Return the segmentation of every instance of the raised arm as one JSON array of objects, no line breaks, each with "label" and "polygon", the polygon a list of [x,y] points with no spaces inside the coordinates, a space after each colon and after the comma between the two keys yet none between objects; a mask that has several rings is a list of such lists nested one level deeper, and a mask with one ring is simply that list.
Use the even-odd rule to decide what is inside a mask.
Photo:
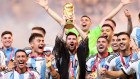
[{"label": "raised arm", "polygon": [[62,18],[55,12],[48,6],[48,0],[36,0],[37,3],[46,10],[49,15],[55,20],[62,26],[65,25],[65,20]]},{"label": "raised arm", "polygon": [[57,35],[59,39],[63,39],[65,29],[64,26],[62,26],[58,34]]},{"label": "raised arm", "polygon": [[74,27],[79,33],[83,40],[84,39],[87,37],[86,33],[83,32],[80,27],[77,26],[77,24],[74,24]]},{"label": "raised arm", "polygon": [[101,27],[106,19],[111,19],[120,11],[122,7],[132,2],[130,1],[132,0],[121,0],[121,1],[118,6],[111,11],[106,17],[101,20],[100,25]]},{"label": "raised arm", "polygon": [[131,15],[127,9],[124,11],[126,17],[127,17],[128,22],[127,29],[127,33],[130,34],[132,33],[133,27],[132,29],[132,24]]}]

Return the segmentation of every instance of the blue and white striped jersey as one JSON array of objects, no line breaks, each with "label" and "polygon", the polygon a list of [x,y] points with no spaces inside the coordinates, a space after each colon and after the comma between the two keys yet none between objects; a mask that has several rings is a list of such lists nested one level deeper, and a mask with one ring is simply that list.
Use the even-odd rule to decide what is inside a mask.
[{"label": "blue and white striped jersey", "polygon": [[140,27],[138,26],[134,28],[131,34],[131,36],[135,41],[138,47],[140,48]]},{"label": "blue and white striped jersey", "polygon": [[[99,72],[96,72],[102,68],[107,68],[108,70],[107,64],[106,66],[106,62],[108,59],[109,58],[115,55],[113,54],[111,54],[106,57],[101,59],[101,58],[98,57],[97,59],[97,54],[94,56],[89,57],[89,58],[86,63],[87,68],[86,68],[88,72],[92,72],[93,67],[95,63],[98,63],[97,65],[97,69],[94,71],[97,73]],[[95,79],[100,79],[99,75],[98,77],[98,78]],[[98,75],[100,74],[96,74]],[[98,62],[97,61],[98,59]]]},{"label": "blue and white striped jersey", "polygon": [[[117,71],[122,69],[120,68],[124,65],[123,64],[121,60],[121,56],[119,56],[121,55],[117,56],[113,58],[110,59],[112,60],[108,59],[107,64],[109,66],[109,70],[117,70]],[[130,56],[131,55],[123,57],[124,61],[126,64],[127,66],[131,60],[137,60],[139,57],[137,53],[133,53],[132,55],[132,59]],[[131,59],[130,60],[130,58],[131,58]]]},{"label": "blue and white striped jersey", "polygon": [[[122,67],[126,67],[127,68],[129,64],[129,62],[133,60],[137,60],[139,57],[140,56],[136,53],[132,53],[132,54],[128,56],[122,57],[124,61],[125,65],[125,66],[124,65],[123,63],[120,55],[115,57],[113,57],[109,59],[108,58],[107,64],[109,68],[108,70],[113,70],[117,71],[121,70],[121,66]],[[120,77],[120,79],[121,79],[121,78]]]},{"label": "blue and white striped jersey", "polygon": [[19,49],[11,47],[10,48],[4,49],[5,48],[0,48],[1,51],[4,52],[6,59],[6,65],[8,65],[8,64],[11,59],[14,60],[15,54],[15,52]]},{"label": "blue and white striped jersey", "polygon": [[140,60],[134,60],[136,61],[131,61],[129,64],[128,68],[123,67],[122,70],[128,75],[135,73],[136,73],[137,79],[140,79]]},{"label": "blue and white striped jersey", "polygon": [[40,79],[40,75],[35,71],[27,70],[25,73],[21,74],[19,73],[15,70],[5,73],[3,78],[1,79]]},{"label": "blue and white striped jersey", "polygon": [[[37,57],[30,57],[29,55],[29,58],[27,62],[28,67],[34,69],[35,70],[40,74],[41,78],[42,79],[50,79],[51,77],[49,69],[46,67],[46,60],[45,56]],[[52,64],[52,65],[57,71],[55,59],[53,59]]]}]

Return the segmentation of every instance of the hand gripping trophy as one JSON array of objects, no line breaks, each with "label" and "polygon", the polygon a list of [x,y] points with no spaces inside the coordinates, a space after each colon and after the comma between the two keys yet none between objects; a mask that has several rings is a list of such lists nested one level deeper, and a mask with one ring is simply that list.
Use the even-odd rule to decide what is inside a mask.
[{"label": "hand gripping trophy", "polygon": [[67,3],[64,5],[63,12],[63,16],[66,21],[65,27],[66,29],[70,29],[74,27],[73,22],[75,18],[74,11],[74,7],[72,3]]}]

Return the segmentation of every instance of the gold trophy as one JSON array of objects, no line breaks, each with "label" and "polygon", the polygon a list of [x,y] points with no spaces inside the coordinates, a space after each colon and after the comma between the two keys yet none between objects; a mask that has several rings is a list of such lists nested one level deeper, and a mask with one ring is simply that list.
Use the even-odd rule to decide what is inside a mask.
[{"label": "gold trophy", "polygon": [[67,29],[70,29],[74,27],[73,23],[74,17],[75,19],[74,14],[74,7],[72,3],[66,3],[64,6],[63,10],[63,14],[64,18],[66,21],[66,23],[64,27]]}]

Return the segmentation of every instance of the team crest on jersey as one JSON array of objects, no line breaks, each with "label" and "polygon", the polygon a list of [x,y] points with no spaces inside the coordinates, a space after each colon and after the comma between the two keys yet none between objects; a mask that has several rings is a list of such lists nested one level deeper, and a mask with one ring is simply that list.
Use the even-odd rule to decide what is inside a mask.
[{"label": "team crest on jersey", "polygon": [[126,70],[130,65],[128,64],[126,64],[125,66]]},{"label": "team crest on jersey", "polygon": [[110,68],[108,67],[110,66],[106,65],[103,67],[106,68],[108,70]]}]

